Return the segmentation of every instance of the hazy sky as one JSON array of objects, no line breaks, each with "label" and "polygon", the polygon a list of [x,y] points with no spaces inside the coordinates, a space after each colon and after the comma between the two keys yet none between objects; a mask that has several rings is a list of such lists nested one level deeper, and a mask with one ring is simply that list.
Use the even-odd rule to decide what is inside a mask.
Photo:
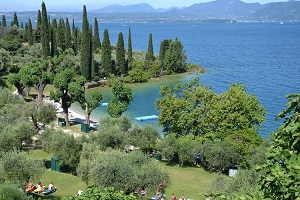
[{"label": "hazy sky", "polygon": [[[105,6],[113,4],[129,4],[144,3],[148,3],[157,8],[178,7],[187,6],[196,3],[207,2],[212,0],[44,0],[49,10],[64,10],[69,9],[70,11],[75,9],[79,9],[85,3],[90,9],[96,9]],[[41,0],[0,0],[0,11],[10,11],[31,10],[35,10],[40,7]],[[255,2],[266,3],[276,1],[281,1],[279,0],[243,0],[246,2]]]}]

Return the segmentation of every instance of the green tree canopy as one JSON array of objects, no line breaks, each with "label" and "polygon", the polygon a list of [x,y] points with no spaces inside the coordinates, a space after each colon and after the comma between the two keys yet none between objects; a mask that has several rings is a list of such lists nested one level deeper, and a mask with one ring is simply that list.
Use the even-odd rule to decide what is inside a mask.
[{"label": "green tree canopy", "polygon": [[69,125],[69,114],[68,110],[72,103],[78,101],[78,97],[80,97],[84,92],[84,87],[85,81],[84,77],[78,76],[75,71],[74,69],[65,69],[63,70],[58,72],[54,77],[53,86],[54,84],[55,90],[50,93],[51,97],[56,101],[61,103],[65,116],[65,120],[67,125]]},{"label": "green tree canopy", "polygon": [[85,112],[86,118],[86,124],[90,125],[90,116],[91,114],[99,105],[100,104],[103,97],[99,90],[97,91],[93,90],[91,91],[85,91],[84,96],[79,98],[79,102],[82,108]]},{"label": "green tree canopy", "polygon": [[40,60],[30,64],[23,67],[22,67],[19,73],[22,84],[23,84],[28,87],[33,87],[37,90],[38,94],[38,101],[42,101],[43,99],[43,94],[46,86],[51,82],[53,74],[52,74],[51,70],[51,66],[49,66],[49,62],[48,60],[44,61]]},{"label": "green tree canopy", "polygon": [[1,177],[0,179],[4,179],[5,182],[12,183],[23,184],[30,179],[36,180],[41,177],[41,176],[43,172],[43,163],[32,160],[25,154],[27,153],[12,151],[14,152],[0,153],[0,173]]},{"label": "green tree canopy", "polygon": [[171,41],[168,48],[167,48],[165,52],[162,52],[163,55],[164,53],[164,58],[163,62],[164,68],[169,74],[174,73],[178,73],[187,71],[186,60],[186,56],[183,47],[182,43],[178,40],[176,39],[175,41]]},{"label": "green tree canopy", "polygon": [[171,88],[165,87],[161,90],[162,97],[157,103],[159,111],[160,111],[159,120],[167,133],[175,133],[179,136],[191,134],[197,136],[203,136],[217,138],[224,138],[228,135],[236,131],[252,128],[256,129],[264,121],[265,111],[256,97],[248,94],[245,88],[240,85],[235,84],[231,86],[229,90],[223,93],[219,94],[214,93],[212,90],[199,85],[199,80],[196,79],[173,90]]},{"label": "green tree canopy", "polygon": [[120,117],[124,111],[125,112],[128,108],[129,104],[132,102],[133,98],[132,91],[130,88],[126,87],[124,83],[119,79],[114,79],[116,80],[112,80],[112,99],[109,104],[107,110],[110,116],[116,118]]},{"label": "green tree canopy", "polygon": [[281,199],[292,200],[300,198],[299,190],[300,186],[300,94],[293,94],[288,96],[288,107],[277,117],[285,119],[283,125],[277,130],[273,136],[271,149],[268,153],[266,163],[262,166],[261,170],[265,173],[261,178],[260,185],[266,199],[267,198],[277,200]]}]

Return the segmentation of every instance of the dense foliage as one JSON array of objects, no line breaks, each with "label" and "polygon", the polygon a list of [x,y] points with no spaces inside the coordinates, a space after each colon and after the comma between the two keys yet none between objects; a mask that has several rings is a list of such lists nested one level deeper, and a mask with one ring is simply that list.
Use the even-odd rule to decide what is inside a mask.
[{"label": "dense foliage", "polygon": [[293,94],[288,96],[288,107],[278,116],[285,119],[284,123],[274,135],[272,145],[270,150],[267,156],[267,160],[261,169],[266,174],[261,177],[260,185],[265,197],[268,198],[277,200],[282,199],[292,200],[300,198],[299,190],[300,186],[300,94]]},{"label": "dense foliage", "polygon": [[76,140],[73,136],[64,134],[65,133],[54,131],[56,130],[47,130],[43,135],[42,141],[43,149],[48,152],[50,152],[60,160],[60,166],[63,171],[70,171],[74,173],[76,172],[76,169],[78,165],[80,157],[80,153],[82,149],[82,145],[81,145],[80,141]]},{"label": "dense foliage", "polygon": [[159,119],[160,123],[164,128],[167,133],[176,133],[177,136],[181,136],[191,134],[197,136],[213,137],[222,139],[231,134],[242,130],[258,128],[264,119],[265,111],[255,96],[247,94],[246,89],[239,85],[232,85],[229,90],[221,94],[216,94],[210,89],[199,85],[199,80],[194,80],[186,84],[180,86],[174,89],[165,86],[161,91],[162,97],[157,103],[160,114]]},{"label": "dense foliage", "polygon": [[43,163],[35,161],[29,158],[28,158],[27,154],[22,152],[12,151],[13,152],[0,153],[0,182],[14,183],[23,184],[27,181],[31,179],[36,180],[41,177],[41,176],[43,172]]},{"label": "dense foliage", "polygon": [[132,90],[128,87],[119,79],[114,79],[116,80],[112,80],[112,99],[109,104],[107,109],[108,113],[111,117],[117,118],[121,116],[128,108],[129,104],[132,102],[133,98]]},{"label": "dense foliage", "polygon": [[23,193],[16,185],[2,184],[0,186],[0,200],[29,200],[30,198]]},{"label": "dense foliage", "polygon": [[68,200],[88,200],[92,199],[103,200],[136,200],[139,199],[135,196],[131,195],[127,195],[122,192],[117,191],[113,188],[108,188],[94,187],[90,187],[81,195],[76,197],[68,198]]},{"label": "dense foliage", "polygon": [[153,191],[155,191],[160,183],[166,183],[168,179],[166,174],[162,172],[160,168],[157,166],[156,162],[151,159],[147,158],[142,152],[133,152],[128,154],[117,151],[107,151],[105,152],[101,152],[94,154],[94,158],[91,159],[91,156],[88,156],[88,160],[86,160],[86,157],[82,157],[80,163],[78,171],[89,184],[94,184],[98,186],[105,187],[113,187],[118,190],[121,190],[128,194],[139,190],[143,188]]}]

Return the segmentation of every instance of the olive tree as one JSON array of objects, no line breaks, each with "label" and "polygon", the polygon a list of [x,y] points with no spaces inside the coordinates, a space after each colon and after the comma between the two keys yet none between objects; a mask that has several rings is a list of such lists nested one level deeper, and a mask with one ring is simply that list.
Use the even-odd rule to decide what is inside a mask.
[{"label": "olive tree", "polygon": [[22,152],[12,151],[13,152],[0,153],[0,176],[5,182],[23,184],[30,179],[34,179],[35,180],[41,177],[41,176],[43,172],[43,163],[31,159],[26,155],[27,154]]}]

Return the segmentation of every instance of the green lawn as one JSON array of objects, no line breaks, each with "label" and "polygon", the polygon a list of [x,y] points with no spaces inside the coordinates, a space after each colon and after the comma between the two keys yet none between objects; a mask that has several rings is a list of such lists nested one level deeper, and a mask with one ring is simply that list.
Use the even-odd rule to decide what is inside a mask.
[{"label": "green lawn", "polygon": [[166,189],[166,193],[169,198],[173,193],[178,197],[184,196],[191,199],[195,200],[199,200],[201,198],[200,195],[201,193],[205,193],[209,192],[210,188],[211,188],[212,184],[220,175],[214,173],[210,173],[201,168],[190,167],[186,167],[170,166],[164,164],[163,167],[166,171],[168,174],[170,178],[170,182],[168,185]]},{"label": "green lawn", "polygon": [[56,197],[75,196],[73,195],[77,194],[78,190],[83,190],[87,187],[85,183],[82,182],[80,178],[69,174],[54,172],[50,170],[47,170],[44,175],[41,179],[41,181],[44,185],[48,185],[51,181],[58,189],[57,192],[52,196]]},{"label": "green lawn", "polygon": [[[178,197],[184,196],[194,200],[198,200],[201,199],[200,194],[208,192],[212,184],[220,174],[210,173],[201,168],[187,167],[169,166],[164,163],[160,163],[162,168],[167,172],[170,178],[170,182],[166,189],[167,199],[174,193]],[[76,194],[79,189],[83,191],[86,187],[86,184],[82,182],[80,178],[69,174],[54,172],[50,170],[46,170],[44,175],[41,179],[41,182],[46,185],[52,182],[59,190],[52,196],[58,198],[72,195]],[[37,160],[48,160],[52,157],[47,153],[40,150],[35,150],[29,152],[30,157]]]}]

